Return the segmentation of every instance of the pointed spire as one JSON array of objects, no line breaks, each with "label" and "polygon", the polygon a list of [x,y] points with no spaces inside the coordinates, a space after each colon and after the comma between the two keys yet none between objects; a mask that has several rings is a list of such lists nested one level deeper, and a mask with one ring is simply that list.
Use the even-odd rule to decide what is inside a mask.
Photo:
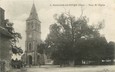
[{"label": "pointed spire", "polygon": [[34,0],[33,0],[33,4],[34,4]]},{"label": "pointed spire", "polygon": [[30,20],[35,19],[39,20],[38,17],[37,13],[34,2],[33,5],[34,6],[32,6],[29,18],[26,20]]}]

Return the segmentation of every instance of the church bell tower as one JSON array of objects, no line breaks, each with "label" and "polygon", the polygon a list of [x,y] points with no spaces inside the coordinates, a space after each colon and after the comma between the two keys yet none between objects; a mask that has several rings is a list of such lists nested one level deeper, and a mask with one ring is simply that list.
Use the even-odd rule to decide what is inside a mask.
[{"label": "church bell tower", "polygon": [[38,46],[41,42],[41,23],[38,17],[38,16],[34,3],[33,6],[32,6],[30,14],[26,21],[26,48],[25,52],[26,56],[26,62],[27,64],[36,65],[38,64],[38,59],[40,55],[39,54],[37,51],[37,48]]}]

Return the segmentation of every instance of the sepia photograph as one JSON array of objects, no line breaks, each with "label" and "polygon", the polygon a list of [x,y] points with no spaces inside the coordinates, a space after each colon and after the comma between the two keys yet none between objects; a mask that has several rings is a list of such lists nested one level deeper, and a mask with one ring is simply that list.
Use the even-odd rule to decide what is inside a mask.
[{"label": "sepia photograph", "polygon": [[0,72],[115,72],[115,0],[0,0]]}]

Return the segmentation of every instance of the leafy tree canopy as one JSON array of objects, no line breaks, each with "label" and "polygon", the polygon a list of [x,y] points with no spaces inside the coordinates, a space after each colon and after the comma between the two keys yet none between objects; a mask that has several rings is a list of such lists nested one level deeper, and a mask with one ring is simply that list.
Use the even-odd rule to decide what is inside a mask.
[{"label": "leafy tree canopy", "polygon": [[23,38],[22,37],[20,33],[16,32],[15,31],[13,27],[13,23],[9,22],[8,18],[5,22],[5,27],[7,30],[12,36],[11,42],[12,46],[11,44],[12,50],[12,52],[15,54],[22,54],[23,52],[23,50],[19,47],[15,44],[18,44],[16,43],[20,41],[18,40]]},{"label": "leafy tree canopy", "polygon": [[97,60],[104,59],[106,54],[106,49],[108,46],[108,44],[105,37],[103,36],[101,36],[100,31],[104,26],[104,22],[102,21],[103,22],[98,22],[97,25],[89,25],[88,23],[89,19],[85,16],[81,16],[81,17],[76,19],[75,16],[72,15],[68,13],[69,14],[62,13],[61,15],[57,15],[57,13],[54,17],[54,18],[56,21],[56,23],[52,24],[50,27],[50,33],[48,35],[46,40],[45,41],[47,45],[47,46],[52,52],[52,56],[50,57],[54,60],[64,60],[62,61],[67,60],[65,61],[70,60],[74,60],[79,59],[84,60],[82,59],[89,60]]}]

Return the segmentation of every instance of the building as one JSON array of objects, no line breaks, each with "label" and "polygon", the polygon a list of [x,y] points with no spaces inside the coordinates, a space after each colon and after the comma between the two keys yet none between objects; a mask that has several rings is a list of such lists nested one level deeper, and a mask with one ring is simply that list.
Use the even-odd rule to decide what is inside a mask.
[{"label": "building", "polygon": [[11,53],[10,55],[11,47],[11,41],[9,41],[13,38],[12,37],[11,33],[7,30],[5,26],[6,26],[6,21],[4,17],[5,17],[4,12],[5,12],[4,9],[0,8],[0,72],[5,72],[6,69],[6,71],[10,70],[10,64],[9,66],[11,59]]},{"label": "building", "polygon": [[4,13],[5,12],[4,9],[3,10],[0,6],[0,26],[4,27],[5,16]]},{"label": "building", "polygon": [[44,54],[42,54],[38,53],[38,48],[42,41],[41,40],[41,23],[38,17],[38,15],[34,4],[33,4],[30,14],[27,20],[26,21],[26,44],[25,42],[26,47],[25,54],[26,58],[25,56],[26,60],[26,64],[28,65],[32,64],[30,65],[38,65],[39,63],[44,64]]}]

